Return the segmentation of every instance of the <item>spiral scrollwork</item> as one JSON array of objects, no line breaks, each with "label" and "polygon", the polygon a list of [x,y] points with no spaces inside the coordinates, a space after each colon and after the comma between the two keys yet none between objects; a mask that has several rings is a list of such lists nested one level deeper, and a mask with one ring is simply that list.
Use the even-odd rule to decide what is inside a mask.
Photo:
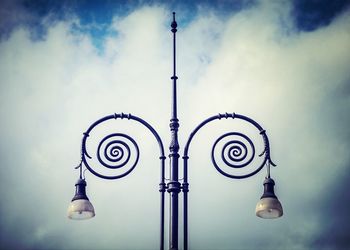
[{"label": "spiral scrollwork", "polygon": [[[147,122],[141,118],[131,114],[121,113],[114,113],[114,114],[103,117],[92,124],[90,126],[83,135],[82,143],[81,160],[82,162],[89,171],[100,178],[109,179],[117,179],[128,175],[137,165],[139,158],[139,148],[135,140],[128,135],[121,133],[113,133],[106,136],[101,139],[97,137],[88,143],[90,137],[90,133],[97,127],[103,123],[119,119],[125,119],[134,121],[144,126],[151,132],[158,143],[160,151],[161,169],[162,176],[164,176],[164,148],[160,137],[153,127]],[[90,155],[87,144],[92,145],[97,145],[96,155]],[[82,169],[82,164],[79,165],[80,169]],[[164,183],[164,178],[161,179]]]},{"label": "spiral scrollwork", "polygon": [[[113,169],[120,168],[126,165],[129,161],[131,152],[130,148],[128,144],[131,144],[135,149],[137,156],[134,165],[136,165],[138,158],[139,152],[138,147],[136,143],[130,136],[124,134],[117,133],[111,134],[102,139],[98,146],[97,153],[97,157],[100,163],[106,167]],[[125,141],[122,140],[127,140]]]},{"label": "spiral scrollwork", "polygon": [[[241,133],[237,132],[229,132],[221,136],[215,141],[213,146],[211,155],[213,164],[218,171],[222,174],[231,178],[244,178],[250,176],[254,174],[262,168],[260,165],[257,169],[250,170],[253,172],[246,174],[232,174],[231,171],[227,171],[226,168],[231,169],[240,169],[245,167],[251,164],[254,159],[255,155],[255,147],[251,139],[247,136]],[[221,159],[217,159],[221,157]]]},{"label": "spiral scrollwork", "polygon": [[255,147],[251,139],[247,136],[241,133],[235,132],[229,132],[219,137],[213,144],[211,156],[214,167],[224,176],[234,179],[240,179],[247,178],[254,175],[260,171],[265,165],[270,166],[277,166],[271,161],[270,152],[269,140],[264,129],[254,120],[246,116],[235,113],[222,113],[210,117],[201,122],[190,134],[184,148],[184,180],[187,181],[188,163],[189,156],[188,155],[191,142],[199,130],[206,125],[214,121],[225,119],[240,120],[246,122],[254,127],[258,130],[262,140],[257,148],[263,152],[256,157],[255,151]]},{"label": "spiral scrollwork", "polygon": [[[238,136],[244,140],[231,140],[225,143],[222,149],[221,153],[221,157],[225,164],[233,168],[241,168],[246,166],[253,160],[255,153],[255,149],[254,145],[250,139],[250,138],[243,134],[235,132],[231,132],[224,135],[218,138],[214,144],[212,155],[214,153],[216,145],[218,144],[218,142],[229,136]],[[246,144],[249,144],[250,149],[251,153],[247,160],[249,150]]]},{"label": "spiral scrollwork", "polygon": [[[114,133],[104,137],[99,143],[97,148],[96,157],[101,166],[94,165],[94,169],[92,168],[92,164],[89,163],[85,157],[86,155],[89,159],[93,158],[86,152],[83,156],[83,160],[87,168],[94,174],[100,177],[107,179],[115,179],[120,178],[127,175],[134,169],[137,164],[139,157],[139,148],[137,144],[133,138],[125,134],[119,133]],[[102,167],[102,166],[110,170],[106,172]],[[118,172],[114,172],[111,170],[118,170]]]}]

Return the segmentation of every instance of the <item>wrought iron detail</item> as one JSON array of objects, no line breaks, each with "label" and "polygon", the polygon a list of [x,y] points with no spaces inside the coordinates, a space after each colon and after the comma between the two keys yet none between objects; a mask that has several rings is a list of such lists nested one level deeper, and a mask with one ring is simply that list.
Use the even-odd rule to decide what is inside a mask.
[{"label": "wrought iron detail", "polygon": [[[212,148],[211,156],[214,167],[222,174],[231,178],[244,178],[244,175],[233,175],[227,172],[222,168],[222,164],[230,168],[238,169],[239,168],[243,168],[249,165],[253,160],[255,156],[255,147],[253,143],[249,137],[244,134],[237,132],[229,132],[219,137],[215,142]],[[220,163],[216,158],[219,154],[222,157]],[[220,154],[216,153],[219,149],[221,146],[221,150]],[[260,170],[260,167],[257,168]]]},{"label": "wrought iron detail", "polygon": [[[234,113],[223,113],[208,118],[198,125],[190,135],[184,150],[184,157],[183,157],[185,165],[184,173],[186,182],[187,182],[187,166],[189,146],[195,134],[206,124],[215,120],[228,119],[230,118],[235,119],[239,119],[249,123],[257,129],[262,137],[264,145],[264,151],[258,156],[263,158],[261,164],[251,172],[247,174],[234,175],[223,170],[222,166],[221,164],[234,169],[243,168],[251,164],[255,156],[255,147],[251,139],[247,135],[237,132],[232,132],[226,133],[218,138],[214,143],[211,154],[212,161],[214,166],[220,173],[229,178],[240,179],[249,177],[259,172],[267,164],[269,172],[269,165],[276,166],[272,161],[270,157],[270,150],[269,141],[265,131],[259,124],[249,117]],[[218,156],[217,151],[221,145],[221,163],[218,163],[217,156]],[[230,140],[226,140],[230,137],[234,138]]]},{"label": "wrought iron detail", "polygon": [[[225,143],[221,151],[221,158],[226,165],[233,168],[241,168],[247,166],[253,159],[255,155],[255,149],[254,145],[249,137],[243,134],[236,132],[231,132],[223,135],[218,138],[215,142],[212,149],[212,159],[215,166],[218,167],[215,158],[214,152],[218,143],[227,137],[232,136],[236,136],[240,139],[233,139]],[[249,150],[247,144],[249,144],[251,152],[250,157],[248,153]]]},{"label": "wrought iron detail", "polygon": [[98,146],[97,153],[97,157],[99,162],[104,166],[108,168],[114,169],[123,167],[128,164],[131,157],[131,150],[128,144],[131,144],[134,148],[135,153],[136,151],[136,155],[133,165],[132,163],[131,171],[135,167],[138,161],[139,157],[139,149],[137,143],[129,136],[125,134],[118,133],[114,133],[107,136],[102,139]]},{"label": "wrought iron detail", "polygon": [[[87,152],[86,147],[86,140],[83,140],[83,151],[82,160],[87,169],[95,175],[107,179],[117,179],[125,176],[132,172],[132,171],[136,166],[138,162],[139,158],[139,148],[137,144],[133,138],[125,134],[121,133],[113,133],[104,137],[99,143],[97,147],[96,157],[100,165],[97,167],[95,162],[91,163],[92,162],[88,161],[94,158]],[[108,171],[108,174],[103,173],[103,167],[112,170],[116,170],[115,173]]]},{"label": "wrought iron detail", "polygon": [[[135,120],[148,128],[156,138],[160,148],[160,158],[162,163],[165,159],[163,145],[158,134],[147,122],[140,118],[132,115],[123,113],[119,114],[115,114],[104,117],[92,124],[84,134],[82,142],[82,161],[85,166],[90,172],[99,177],[106,179],[117,179],[125,176],[132,172],[132,171],[137,165],[139,158],[139,148],[135,140],[128,135],[121,133],[111,133],[101,139],[97,147],[96,154],[97,163],[93,162],[91,161],[96,158],[94,154],[94,158],[90,154],[87,149],[87,142],[91,132],[95,127],[104,122],[111,120],[122,119]],[[109,169],[108,174],[103,173],[103,168]],[[111,171],[115,169],[115,173]],[[162,184],[164,181],[160,180]],[[96,164],[100,165],[96,166]]]}]

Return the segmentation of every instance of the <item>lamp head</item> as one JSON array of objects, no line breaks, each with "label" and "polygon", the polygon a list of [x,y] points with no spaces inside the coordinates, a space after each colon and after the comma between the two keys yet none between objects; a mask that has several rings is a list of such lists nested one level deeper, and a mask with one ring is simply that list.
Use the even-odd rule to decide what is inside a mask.
[{"label": "lamp head", "polygon": [[283,215],[283,211],[282,206],[280,202],[276,196],[274,192],[274,187],[275,183],[272,178],[267,177],[263,183],[264,187],[264,192],[259,202],[257,203],[256,208],[256,215],[259,217],[266,219],[272,219],[280,217]]},{"label": "lamp head", "polygon": [[83,179],[79,178],[76,184],[75,183],[76,189],[76,191],[74,196],[68,208],[68,212],[67,214],[69,219],[79,220],[88,219],[94,217],[95,215],[94,207],[93,206],[89,200],[86,194],[86,181]]}]

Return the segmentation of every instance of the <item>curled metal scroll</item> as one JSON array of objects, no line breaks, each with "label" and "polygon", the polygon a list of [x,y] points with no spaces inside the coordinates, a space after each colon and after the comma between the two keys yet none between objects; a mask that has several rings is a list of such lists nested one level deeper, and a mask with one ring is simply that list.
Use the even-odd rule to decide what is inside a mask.
[{"label": "curled metal scroll", "polygon": [[[249,137],[244,134],[237,132],[230,132],[224,134],[217,139],[214,143],[211,154],[212,161],[215,168],[222,174],[229,177],[234,178],[240,178],[243,174],[238,174],[232,175],[230,171],[225,171],[224,167],[231,169],[241,169],[251,164],[254,159],[255,155],[255,147],[252,141]],[[222,159],[217,159],[219,157]]]},{"label": "curled metal scroll", "polygon": [[[114,133],[106,136],[100,141],[97,147],[96,153],[96,157],[99,164],[93,163],[88,160],[93,158],[86,150],[84,151],[83,158],[84,165],[88,168],[89,171],[98,176],[103,178],[110,179],[115,179],[120,178],[129,174],[136,166],[138,162],[139,158],[139,148],[137,144],[133,138],[125,134],[119,133]],[[84,147],[86,149],[85,144]]]},{"label": "curled metal scroll", "polygon": [[[160,156],[162,173],[164,173],[164,152],[163,145],[157,132],[147,122],[140,118],[129,114],[120,113],[122,114],[115,114],[104,117],[92,124],[84,134],[82,142],[82,161],[88,170],[95,175],[101,178],[108,179],[117,179],[125,176],[132,172],[139,160],[139,148],[135,140],[128,135],[121,133],[111,133],[102,138],[97,145],[96,154],[90,154],[87,149],[87,142],[91,132],[98,125],[109,120],[122,119],[135,120],[148,128],[155,137],[159,145],[161,154]],[[164,174],[161,174],[163,178]],[[161,180],[161,183],[165,181]]]},{"label": "curled metal scroll", "polygon": [[241,168],[246,166],[250,164],[254,158],[255,154],[255,149],[254,145],[250,139],[250,138],[243,134],[236,132],[231,132],[223,135],[218,138],[215,142],[212,149],[212,159],[215,167],[219,169],[219,167],[215,158],[215,154],[214,153],[217,145],[221,141],[230,136],[236,136],[240,139],[231,140],[225,143],[226,144],[222,147],[221,154],[221,158],[226,165],[233,168]]},{"label": "curled metal scroll", "polygon": [[114,169],[123,167],[128,164],[130,160],[132,152],[129,145],[133,145],[136,156],[131,168],[130,171],[135,167],[138,161],[139,157],[139,149],[137,143],[129,136],[125,134],[118,133],[114,133],[107,136],[102,139],[98,146],[97,153],[97,157],[99,162],[103,165],[108,168]]},{"label": "curled metal scroll", "polygon": [[[187,170],[188,152],[190,144],[194,136],[202,127],[211,122],[217,120],[221,120],[222,118],[229,119],[229,118],[242,120],[251,124],[258,130],[260,135],[261,135],[264,146],[263,152],[258,156],[262,158],[259,165],[255,160],[257,158],[255,152],[255,147],[251,139],[247,135],[237,132],[233,132],[225,133],[216,140],[212,148],[211,156],[214,167],[222,174],[230,178],[241,179],[249,177],[257,173],[266,165],[277,166],[271,161],[270,154],[270,150],[269,141],[265,130],[256,122],[250,118],[239,114],[231,113],[226,113],[220,114],[208,118],[198,125],[191,134],[185,146],[184,153],[184,179],[187,184]],[[249,166],[249,173],[245,174],[241,172],[238,174],[232,174],[234,169],[242,169]]]}]

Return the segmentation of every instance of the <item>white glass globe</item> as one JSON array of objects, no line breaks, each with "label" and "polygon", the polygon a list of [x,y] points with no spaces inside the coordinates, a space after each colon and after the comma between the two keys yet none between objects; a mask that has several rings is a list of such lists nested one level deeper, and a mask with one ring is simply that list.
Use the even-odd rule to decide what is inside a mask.
[{"label": "white glass globe", "polygon": [[82,220],[91,218],[95,216],[95,213],[94,208],[90,201],[86,199],[78,199],[71,202],[68,208],[68,214],[67,212],[68,218],[76,220]]},{"label": "white glass globe", "polygon": [[272,219],[281,217],[283,215],[283,211],[282,206],[278,199],[274,197],[264,197],[266,198],[261,198],[259,202],[257,203],[256,208],[256,215],[261,218],[268,219]]}]

